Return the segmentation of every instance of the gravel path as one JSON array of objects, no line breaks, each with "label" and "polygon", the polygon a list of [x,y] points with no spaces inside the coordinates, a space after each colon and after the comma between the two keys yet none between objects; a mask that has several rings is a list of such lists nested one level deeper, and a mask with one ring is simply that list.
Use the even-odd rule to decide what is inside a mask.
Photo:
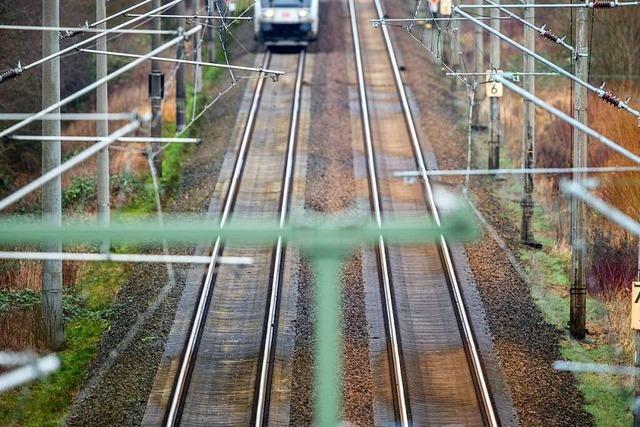
[{"label": "gravel path", "polygon": [[[321,15],[332,19],[322,19],[319,39],[310,49],[310,53],[315,55],[312,86],[311,124],[308,151],[305,209],[325,213],[337,213],[355,207],[356,187],[353,169],[353,148],[350,136],[351,130],[348,83],[345,77],[351,64],[347,59],[348,17],[344,3],[335,0],[321,2]],[[356,425],[373,425],[372,398],[373,384],[369,362],[367,324],[365,310],[361,253],[359,252],[345,262],[342,275],[343,319],[343,419]],[[313,279],[307,262],[299,267],[300,283],[298,294],[298,313],[296,321],[293,367],[292,402],[290,425],[309,425],[312,420],[313,354]]]}]

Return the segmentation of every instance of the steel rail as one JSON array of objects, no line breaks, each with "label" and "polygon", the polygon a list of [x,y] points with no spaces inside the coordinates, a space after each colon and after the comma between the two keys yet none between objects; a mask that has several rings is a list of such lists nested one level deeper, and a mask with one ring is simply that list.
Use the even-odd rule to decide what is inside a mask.
[{"label": "steel rail", "polygon": [[[277,328],[278,307],[280,295],[280,286],[282,279],[282,268],[285,245],[281,236],[279,236],[276,245],[274,253],[271,289],[265,337],[262,353],[262,362],[259,380],[257,400],[255,406],[255,427],[263,426],[264,414],[266,406],[272,351]],[[288,215],[292,186],[298,130],[298,124],[300,112],[302,80],[303,80],[306,55],[306,50],[302,50],[299,58],[294,93],[291,121],[287,146],[287,153],[280,209],[279,228],[283,228]]]},{"label": "steel rail", "polygon": [[[394,394],[398,408],[401,427],[407,427],[410,423],[410,415],[406,396],[400,351],[400,346],[396,324],[395,308],[393,304],[389,263],[385,241],[380,235],[378,245],[379,265],[387,316],[387,326],[391,351],[392,368],[395,390]],[[379,194],[377,175],[374,155],[368,103],[359,33],[354,0],[349,0],[348,4],[350,16],[353,42],[354,47],[359,90],[360,104],[363,130],[367,155],[367,165],[373,209],[378,228],[382,226],[381,205]]]},{"label": "steel rail", "polygon": [[[223,243],[221,237],[217,235],[211,254],[211,258],[195,312],[190,332],[174,387],[168,412],[164,424],[169,427],[178,424],[182,403],[186,387],[189,381],[189,375],[205,318],[205,311],[212,294],[214,273],[221,248]],[[256,85],[252,102],[236,160],[230,185],[225,199],[223,211],[220,221],[220,228],[225,226],[229,218],[237,197],[241,177],[244,167],[264,86],[264,79],[259,79]],[[271,54],[267,49],[262,62],[266,68],[270,64]]]},{"label": "steel rail", "polygon": [[[449,248],[444,235],[440,234],[440,247],[442,255],[454,298],[455,307],[459,318],[464,340],[478,392],[486,423],[491,426],[499,425],[484,372],[481,359],[468,317],[460,286],[457,279]],[[382,26],[382,30],[386,48],[393,72],[397,89],[401,102],[406,124],[409,132],[415,159],[422,176],[425,189],[427,202],[437,225],[441,226],[440,216],[435,200],[431,184],[428,178],[426,165],[408,100],[400,72],[390,34],[387,26]],[[374,1],[380,19],[384,16],[380,0]]]}]

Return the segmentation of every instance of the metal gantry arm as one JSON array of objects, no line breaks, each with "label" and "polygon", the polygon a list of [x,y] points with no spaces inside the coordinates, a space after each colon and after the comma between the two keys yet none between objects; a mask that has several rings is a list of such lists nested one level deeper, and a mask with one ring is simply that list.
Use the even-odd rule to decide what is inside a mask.
[{"label": "metal gantry arm", "polygon": [[192,36],[201,30],[203,26],[198,26],[169,41],[141,57],[136,59],[130,63],[125,65],[107,76],[85,87],[54,104],[0,132],[0,138],[5,137],[16,132],[16,131],[50,113],[88,93],[93,91],[101,85],[113,79],[134,68],[149,58],[156,55],[173,46],[183,39]]},{"label": "metal gantry arm", "polygon": [[527,55],[528,55],[564,76],[594,93],[604,101],[613,105],[631,114],[637,118],[640,125],[640,111],[633,108],[628,105],[628,100],[622,101],[610,92],[603,89],[603,87],[596,87],[567,71],[533,51],[525,47],[519,43],[500,32],[495,30],[489,26],[463,10],[460,6],[455,6],[452,11],[468,19],[486,31]]},{"label": "metal gantry arm", "polygon": [[[0,26],[0,30],[27,31],[54,31],[52,32],[69,31],[74,30],[74,27],[63,27],[41,26],[15,25],[8,25],[2,24]],[[148,35],[152,34],[171,35],[177,35],[177,30],[160,30],[160,31],[141,29],[124,29],[115,29],[109,30],[110,33],[117,34],[144,34]],[[99,35],[105,35],[108,30],[97,28],[88,28],[82,31],[84,32],[93,33],[99,33]]]},{"label": "metal gantry arm", "polygon": [[640,6],[640,1],[627,2],[609,1],[603,1],[598,0],[572,4],[566,3],[544,3],[530,4],[526,3],[516,4],[502,4],[499,6],[489,4],[485,5],[466,4],[455,6],[456,8],[465,9],[490,9],[499,7],[500,8],[518,9],[527,8],[549,8],[558,9],[567,8],[576,9],[587,8],[600,9],[607,8],[630,7]]},{"label": "metal gantry arm", "polygon": [[[168,14],[158,14],[154,15],[149,15],[149,17],[156,18],[166,18],[189,19],[204,19],[208,20],[215,19],[219,20],[224,19],[229,19],[229,17],[218,15],[190,15]],[[247,16],[239,16],[237,17],[231,17],[231,19],[236,20],[253,20],[253,17]],[[126,16],[133,17],[137,17],[142,15],[140,14],[126,14]]]},{"label": "metal gantry arm", "polygon": [[[37,141],[48,142],[52,141],[71,142],[98,142],[108,138],[97,136],[57,136],[23,135],[11,135],[7,137],[8,140],[23,141]],[[113,142],[134,143],[168,143],[191,144],[200,144],[203,140],[200,138],[174,138],[166,137],[156,138],[143,136],[141,137],[122,137]]]}]

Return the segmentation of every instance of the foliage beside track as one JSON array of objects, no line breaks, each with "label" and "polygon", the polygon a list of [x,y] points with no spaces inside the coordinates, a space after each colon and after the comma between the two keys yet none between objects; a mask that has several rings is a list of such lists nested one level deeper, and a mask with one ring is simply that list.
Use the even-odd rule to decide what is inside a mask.
[{"label": "foliage beside track", "polygon": [[[72,402],[91,362],[97,354],[99,342],[103,334],[111,325],[114,299],[132,272],[130,264],[114,263],[86,263],[79,283],[65,287],[64,303],[66,340],[66,348],[58,354],[62,362],[61,369],[46,379],[7,393],[0,395],[0,425],[33,426],[55,426],[63,424],[69,406]],[[124,173],[111,176],[112,197],[123,201],[112,212],[114,216],[152,216],[156,213],[155,191],[151,176]],[[163,152],[163,174],[160,180],[160,193],[164,204],[168,203],[177,193],[182,175],[182,167],[191,146],[184,144],[171,144]],[[92,177],[74,177],[63,191],[63,204],[68,213],[84,214],[88,204],[92,204],[95,197],[95,181]],[[0,291],[0,314],[9,314],[15,310],[39,310],[40,293],[30,290],[4,290]],[[206,96],[221,74],[221,68],[205,68],[203,72],[203,90],[195,100],[193,84],[187,84],[186,112],[189,123],[195,102],[196,115],[204,106]],[[195,137],[200,135],[200,123],[196,122],[180,137]],[[163,128],[164,136],[175,137],[175,123],[166,122]],[[122,247],[114,248],[113,252],[135,252],[136,248]]]}]

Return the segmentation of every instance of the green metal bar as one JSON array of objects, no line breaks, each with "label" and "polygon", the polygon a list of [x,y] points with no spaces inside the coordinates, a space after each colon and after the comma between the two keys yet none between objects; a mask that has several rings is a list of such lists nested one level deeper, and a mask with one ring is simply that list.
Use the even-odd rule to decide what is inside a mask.
[{"label": "green metal bar", "polygon": [[16,218],[6,218],[0,221],[0,245],[23,244],[33,244],[50,241],[61,241],[67,243],[111,241],[133,243],[167,243],[180,244],[211,241],[220,236],[229,243],[251,245],[272,245],[280,236],[289,244],[299,245],[311,258],[316,276],[316,295],[317,307],[315,324],[316,340],[314,425],[322,427],[333,427],[339,424],[341,411],[340,406],[341,399],[340,302],[339,274],[343,258],[347,252],[361,245],[376,245],[381,235],[388,244],[418,244],[433,243],[443,235],[449,241],[475,238],[479,229],[468,210],[451,207],[452,214],[444,217],[440,227],[427,217],[385,219],[380,227],[376,221],[368,217],[316,217],[312,216],[294,217],[282,228],[276,219],[234,218],[222,229],[219,221],[185,217],[169,219],[161,226],[154,221],[140,222],[115,220],[106,228],[93,223],[76,223],[56,227],[44,223]]},{"label": "green metal bar", "polygon": [[82,243],[106,240],[136,244],[159,243],[166,239],[169,243],[176,244],[206,242],[219,236],[236,244],[271,245],[281,234],[287,243],[298,244],[310,250],[317,248],[348,249],[364,244],[375,244],[381,234],[389,243],[404,244],[417,244],[434,242],[442,232],[450,240],[472,239],[477,233],[477,227],[467,212],[461,212],[443,222],[441,229],[428,218],[390,219],[383,222],[381,231],[375,221],[364,217],[357,218],[335,217],[323,220],[293,219],[281,230],[276,220],[254,219],[232,220],[222,229],[214,219],[205,221],[191,218],[169,219],[162,226],[154,222],[148,222],[114,220],[110,226],[102,227],[95,223],[71,223],[57,227],[40,222],[15,219],[0,220],[0,244],[32,244],[58,240],[67,243]]}]

